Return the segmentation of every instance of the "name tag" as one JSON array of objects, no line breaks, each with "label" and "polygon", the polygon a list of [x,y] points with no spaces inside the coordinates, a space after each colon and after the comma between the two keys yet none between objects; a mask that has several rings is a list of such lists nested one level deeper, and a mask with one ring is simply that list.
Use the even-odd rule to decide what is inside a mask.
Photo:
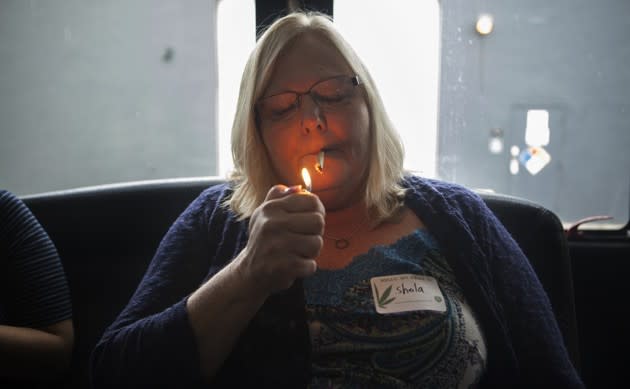
[{"label": "name tag", "polygon": [[433,277],[410,274],[403,274],[370,278],[370,279],[376,311],[381,314],[386,314],[410,311],[425,310],[444,312],[446,311],[446,305],[444,299],[437,282]]}]

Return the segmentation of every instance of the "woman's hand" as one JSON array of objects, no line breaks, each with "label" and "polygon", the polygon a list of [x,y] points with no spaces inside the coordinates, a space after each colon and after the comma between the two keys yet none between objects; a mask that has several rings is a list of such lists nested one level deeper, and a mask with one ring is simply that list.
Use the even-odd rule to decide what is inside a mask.
[{"label": "woman's hand", "polygon": [[302,190],[300,186],[289,187],[277,185],[270,189],[264,201],[253,213],[250,221],[248,243],[240,256],[239,271],[242,277],[263,288],[265,292],[270,294],[290,287],[296,279],[312,275],[317,267],[315,260],[323,246],[323,233],[325,221],[325,209],[318,197],[309,192]]},{"label": "woman's hand", "polygon": [[237,339],[252,318],[272,293],[289,288],[297,278],[309,276],[317,270],[315,260],[322,248],[325,210],[318,197],[300,188],[277,185],[270,189],[264,201],[253,213],[249,225],[249,238],[246,246],[235,259],[207,281],[188,298],[187,306],[190,322],[198,344],[200,359],[200,368],[204,377],[210,381],[232,350]]}]

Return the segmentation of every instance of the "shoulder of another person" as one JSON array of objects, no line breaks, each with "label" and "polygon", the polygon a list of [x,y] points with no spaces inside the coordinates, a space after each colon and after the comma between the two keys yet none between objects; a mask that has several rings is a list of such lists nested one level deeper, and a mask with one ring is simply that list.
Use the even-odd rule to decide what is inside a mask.
[{"label": "shoulder of another person", "polygon": [[8,190],[0,189],[0,206],[10,206],[14,204],[21,203],[21,201],[16,195],[9,191]]}]

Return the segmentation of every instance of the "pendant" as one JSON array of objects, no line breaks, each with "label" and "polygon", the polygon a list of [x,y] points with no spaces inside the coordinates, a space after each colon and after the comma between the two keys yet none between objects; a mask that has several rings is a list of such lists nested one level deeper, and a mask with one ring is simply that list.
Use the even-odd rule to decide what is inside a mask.
[{"label": "pendant", "polygon": [[343,239],[335,239],[335,247],[338,249],[344,249],[348,247],[349,246],[349,242],[347,239]]}]

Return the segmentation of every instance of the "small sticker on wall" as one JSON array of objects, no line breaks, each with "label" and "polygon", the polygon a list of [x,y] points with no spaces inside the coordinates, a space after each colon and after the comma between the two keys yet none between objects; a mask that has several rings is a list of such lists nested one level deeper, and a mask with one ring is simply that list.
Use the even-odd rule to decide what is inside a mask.
[{"label": "small sticker on wall", "polygon": [[551,156],[544,148],[540,147],[528,147],[521,152],[519,158],[521,164],[527,169],[530,174],[535,175],[539,173],[543,168],[549,164],[551,160]]},{"label": "small sticker on wall", "polygon": [[550,140],[549,113],[547,110],[537,109],[527,110],[526,128],[525,133],[525,141],[528,146],[536,147],[547,146]]}]

